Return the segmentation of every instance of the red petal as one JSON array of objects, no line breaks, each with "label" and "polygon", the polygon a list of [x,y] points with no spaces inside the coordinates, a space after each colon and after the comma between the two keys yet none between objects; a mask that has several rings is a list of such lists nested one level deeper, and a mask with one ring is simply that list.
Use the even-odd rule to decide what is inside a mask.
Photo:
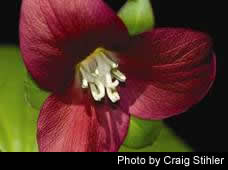
[{"label": "red petal", "polygon": [[[166,70],[169,72],[184,69],[190,69],[195,66],[200,64],[206,60],[211,53],[212,49],[212,44],[210,38],[205,34],[200,32],[196,32],[192,30],[184,29],[162,28],[152,30],[151,32],[144,33],[134,38],[131,42],[131,47],[128,51],[121,55],[120,60],[123,66],[122,70],[130,71],[141,74],[142,71],[151,73],[151,67],[153,66],[170,67],[170,70]],[[148,79],[153,76],[148,75]],[[137,70],[141,70],[140,72]]]},{"label": "red petal", "polygon": [[[129,112],[136,116],[146,119],[163,119],[184,112],[197,103],[207,94],[215,79],[216,71],[216,59],[215,55],[212,55],[211,42],[208,37],[204,34],[182,29],[159,29],[152,32],[143,34],[141,38],[139,38],[141,41],[136,40],[138,49],[133,49],[127,54],[120,56],[121,64],[121,70],[126,74],[128,79],[125,87],[120,88],[121,99],[120,103],[124,110]],[[139,57],[135,57],[137,53]]]},{"label": "red petal", "polygon": [[120,109],[107,106],[109,105],[101,104],[92,105],[88,100],[84,100],[83,104],[79,102],[78,98],[72,97],[72,94],[68,94],[63,96],[57,95],[53,95],[48,98],[45,103],[41,111],[39,119],[38,128],[38,140],[39,148],[41,152],[111,152],[118,151],[119,147],[123,142],[126,136],[128,130],[129,124],[129,115],[124,113]]},{"label": "red petal", "polygon": [[116,48],[128,40],[128,34],[127,30],[121,21],[111,9],[101,0],[63,0],[59,1],[53,0],[23,0],[20,24],[20,44],[25,63],[29,71],[42,88],[50,90],[55,90],[66,86],[66,84],[72,77],[73,67],[78,61],[87,56],[94,50],[99,47],[112,48]]}]

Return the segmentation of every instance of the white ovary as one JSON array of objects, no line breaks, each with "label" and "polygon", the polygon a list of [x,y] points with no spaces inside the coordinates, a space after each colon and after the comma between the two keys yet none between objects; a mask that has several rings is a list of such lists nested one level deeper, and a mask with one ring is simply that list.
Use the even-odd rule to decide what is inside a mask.
[{"label": "white ovary", "polygon": [[120,100],[120,97],[118,93],[117,88],[120,82],[122,82],[122,83],[126,81],[126,76],[118,70],[118,64],[114,61],[108,55],[103,52],[99,50],[97,53],[97,51],[87,59],[79,64],[79,68],[81,75],[82,79],[81,80],[81,85],[83,89],[89,88],[93,97],[95,101],[101,101],[106,95],[107,93],[108,98],[114,103],[115,103]]}]

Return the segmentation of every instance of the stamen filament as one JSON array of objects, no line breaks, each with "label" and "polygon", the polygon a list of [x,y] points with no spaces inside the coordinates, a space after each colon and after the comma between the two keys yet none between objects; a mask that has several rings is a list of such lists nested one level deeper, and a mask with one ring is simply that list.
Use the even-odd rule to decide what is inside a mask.
[{"label": "stamen filament", "polygon": [[101,53],[102,58],[109,64],[110,64],[113,69],[116,68],[118,68],[118,64],[117,64],[114,62],[109,58],[104,55],[106,54]]},{"label": "stamen filament", "polygon": [[88,84],[90,85],[91,92],[93,97],[95,101],[101,101],[101,99],[98,94],[98,91],[96,87],[93,83]]},{"label": "stamen filament", "polygon": [[107,88],[107,94],[110,100],[114,103],[115,103],[120,100],[120,97],[119,95],[116,91],[112,92],[114,91],[110,88]]},{"label": "stamen filament", "polygon": [[98,80],[95,80],[95,84],[98,89],[99,93],[98,95],[100,99],[101,97],[101,99],[105,97],[105,88],[103,84]]},{"label": "stamen filament", "polygon": [[112,83],[112,79],[111,74],[106,74],[106,81],[107,87],[114,88],[115,88],[119,85],[119,81],[117,80],[113,82]]},{"label": "stamen filament", "polygon": [[[118,70],[118,64],[113,61],[114,59],[111,58],[109,52],[108,54],[103,50],[105,49],[98,49],[85,60],[83,61],[78,65],[80,69],[79,70],[81,74],[82,78],[81,79],[81,86],[83,89],[88,88],[90,88],[91,94],[95,101],[100,101],[104,98],[106,94],[111,101],[111,102],[115,103],[120,100],[120,96],[117,91],[117,86],[118,86],[120,82],[125,82],[127,78],[126,77],[123,73]],[[113,79],[115,78],[116,80]]]},{"label": "stamen filament", "polygon": [[85,79],[83,79],[82,82],[82,88],[84,89],[88,88],[88,81]]},{"label": "stamen filament", "polygon": [[113,69],[115,70],[112,70],[112,73],[113,77],[114,77],[121,82],[125,82],[127,78],[126,77],[125,75],[118,70],[117,69]]},{"label": "stamen filament", "polygon": [[85,70],[81,67],[80,68],[80,72],[83,78],[82,79],[82,87],[83,89],[88,88],[88,81],[86,79],[86,74]]}]

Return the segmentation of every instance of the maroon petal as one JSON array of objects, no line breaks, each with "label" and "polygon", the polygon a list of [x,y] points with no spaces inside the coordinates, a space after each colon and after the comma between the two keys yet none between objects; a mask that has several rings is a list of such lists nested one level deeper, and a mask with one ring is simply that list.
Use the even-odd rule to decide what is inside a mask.
[{"label": "maroon petal", "polygon": [[207,94],[215,79],[216,73],[216,56],[212,53],[211,42],[207,35],[189,30],[181,29],[158,29],[152,32],[146,33],[137,38],[135,44],[138,49],[133,48],[130,52],[119,57],[121,61],[121,70],[126,74],[128,79],[125,87],[120,88],[121,99],[120,104],[123,109],[138,117],[146,119],[164,119],[181,113],[187,110],[202,99]]},{"label": "maroon petal", "polygon": [[21,12],[20,29],[20,44],[23,57],[28,70],[41,87],[50,90],[56,90],[65,87],[71,79],[75,64],[83,58],[89,55],[92,51],[101,46],[106,48],[113,49],[117,48],[126,42],[129,39],[127,30],[121,21],[111,9],[101,0],[63,0],[59,1],[53,0],[23,0]]},{"label": "maroon petal", "polygon": [[69,93],[65,95],[53,95],[48,98],[45,103],[41,111],[38,124],[38,140],[39,148],[41,152],[111,152],[118,151],[119,147],[123,142],[126,136],[128,130],[129,124],[129,115],[124,113],[118,108],[113,108],[107,105],[103,104],[99,104],[91,105],[88,99],[84,99],[83,102],[79,102],[79,98],[72,97],[72,93]]},{"label": "maroon petal", "polygon": [[[151,73],[152,66],[170,67],[171,70],[166,71],[177,71],[183,69],[190,69],[195,66],[200,64],[209,58],[209,55],[211,55],[212,49],[212,45],[211,40],[209,36],[203,33],[194,31],[189,29],[171,28],[159,28],[152,31],[144,33],[132,39],[130,47],[127,52],[121,53],[120,59],[122,66],[121,70],[131,71],[132,73],[139,74],[143,71],[146,73]],[[147,75],[142,78],[152,78],[152,75]]]}]

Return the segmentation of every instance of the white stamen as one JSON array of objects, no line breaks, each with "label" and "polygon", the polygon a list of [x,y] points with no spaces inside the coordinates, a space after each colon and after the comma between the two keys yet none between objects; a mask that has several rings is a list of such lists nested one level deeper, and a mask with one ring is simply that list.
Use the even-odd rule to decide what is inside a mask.
[{"label": "white stamen", "polygon": [[101,55],[104,60],[105,61],[109,64],[110,64],[112,68],[118,68],[118,64],[117,64],[114,62],[109,58],[105,56],[106,55],[102,53]]},{"label": "white stamen", "polygon": [[95,101],[101,101],[101,99],[98,94],[98,90],[97,90],[95,85],[91,83],[90,82],[90,87],[92,95]]},{"label": "white stamen", "polygon": [[105,97],[105,87],[104,86],[99,80],[95,80],[95,85],[97,86],[99,93],[98,92],[98,97],[102,99],[103,98]]},{"label": "white stamen", "polygon": [[117,69],[113,69],[115,70],[112,70],[112,74],[115,78],[121,82],[125,82],[127,78],[126,77],[125,75],[118,70]]},{"label": "white stamen", "polygon": [[95,71],[96,76],[97,75],[99,75],[99,72],[97,68]]},{"label": "white stamen", "polygon": [[82,87],[83,89],[88,88],[88,81],[86,79],[86,70],[85,72],[84,68],[80,67],[80,72],[83,78],[82,79]]},{"label": "white stamen", "polygon": [[85,79],[83,79],[82,82],[82,88],[84,89],[88,88],[88,81]]},{"label": "white stamen", "polygon": [[[82,85],[81,83],[82,88],[90,88],[91,92],[92,95],[95,101],[100,101],[104,98],[106,93],[107,93],[108,98],[114,103],[115,103],[120,100],[120,97],[116,89],[119,84],[119,80],[121,82],[125,82],[126,80],[126,76],[117,69],[118,68],[118,64],[117,64],[111,59],[103,53],[100,51],[93,53],[96,55],[91,55],[89,60],[81,62],[79,66],[80,67],[80,71],[82,78]],[[115,78],[117,80],[112,80]]]},{"label": "white stamen", "polygon": [[120,100],[120,97],[118,93],[116,92],[112,92],[114,91],[110,88],[105,89],[107,90],[107,94],[110,100],[114,103],[115,103]]},{"label": "white stamen", "polygon": [[114,88],[115,88],[119,85],[119,81],[117,80],[116,79],[113,83],[112,80],[111,74],[106,74],[106,81],[107,87]]},{"label": "white stamen", "polygon": [[110,87],[112,88],[116,88],[119,84],[119,81],[117,80],[115,80]]}]

